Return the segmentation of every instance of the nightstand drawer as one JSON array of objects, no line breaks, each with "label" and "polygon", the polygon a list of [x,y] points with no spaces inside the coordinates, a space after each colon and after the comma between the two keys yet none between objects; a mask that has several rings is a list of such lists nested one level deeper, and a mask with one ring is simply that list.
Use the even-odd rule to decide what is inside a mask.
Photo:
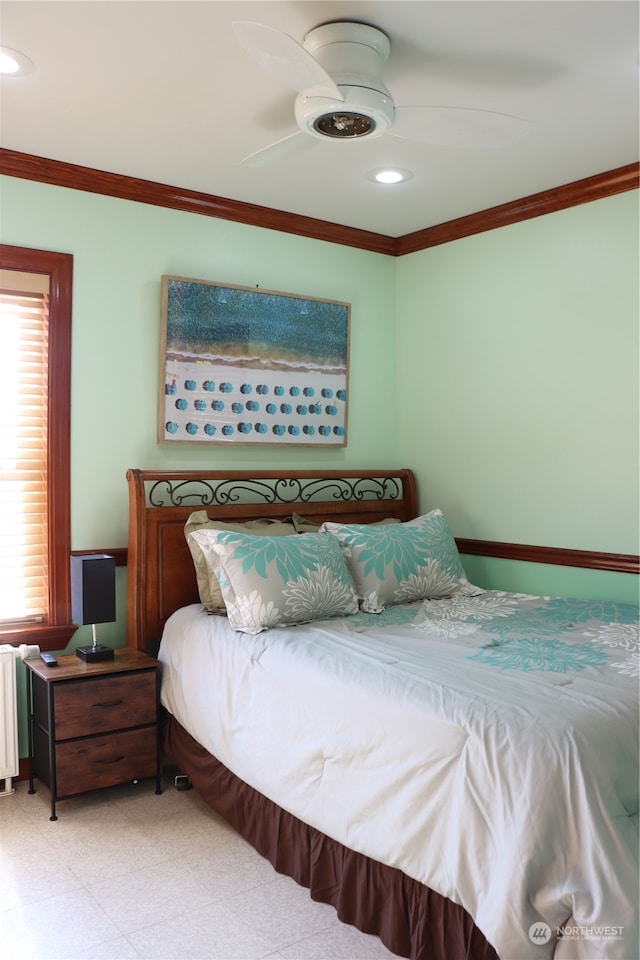
[{"label": "nightstand drawer", "polygon": [[55,705],[56,741],[142,725],[156,723],[156,670],[152,670],[57,684],[55,690]]},{"label": "nightstand drawer", "polygon": [[57,796],[67,796],[134,780],[156,776],[157,752],[157,734],[155,725],[146,728],[91,737],[86,740],[60,743],[56,747]]}]

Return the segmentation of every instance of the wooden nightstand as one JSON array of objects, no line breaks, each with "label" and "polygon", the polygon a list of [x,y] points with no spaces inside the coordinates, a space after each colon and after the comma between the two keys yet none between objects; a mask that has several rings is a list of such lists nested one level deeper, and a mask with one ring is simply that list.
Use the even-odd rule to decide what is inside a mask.
[{"label": "wooden nightstand", "polygon": [[137,650],[116,649],[114,660],[93,663],[81,661],[75,654],[59,656],[57,666],[48,667],[39,659],[26,659],[29,726],[30,793],[34,792],[34,777],[39,777],[51,790],[51,820],[56,820],[56,801],[81,793],[134,780],[156,777],[156,794],[161,793],[159,722],[159,662]]}]

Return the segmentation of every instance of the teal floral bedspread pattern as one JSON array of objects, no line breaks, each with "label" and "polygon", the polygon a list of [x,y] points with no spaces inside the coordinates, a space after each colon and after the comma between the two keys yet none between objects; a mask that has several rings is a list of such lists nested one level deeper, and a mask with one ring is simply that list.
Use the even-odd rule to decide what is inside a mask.
[{"label": "teal floral bedspread pattern", "polygon": [[413,625],[415,629],[435,638],[445,639],[470,638],[482,631],[482,644],[466,657],[501,670],[546,671],[557,673],[575,672],[591,666],[607,666],[630,676],[640,676],[640,653],[638,609],[631,605],[595,601],[544,597],[489,591],[475,596],[458,596],[450,599],[425,601]]}]

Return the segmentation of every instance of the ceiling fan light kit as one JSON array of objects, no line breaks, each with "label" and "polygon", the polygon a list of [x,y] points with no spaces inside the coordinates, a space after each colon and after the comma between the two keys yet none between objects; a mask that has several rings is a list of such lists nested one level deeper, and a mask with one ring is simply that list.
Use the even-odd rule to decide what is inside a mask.
[{"label": "ceiling fan light kit", "polygon": [[374,138],[381,136],[389,130],[394,120],[394,104],[390,93],[382,81],[380,74],[383,64],[389,56],[390,44],[388,37],[381,31],[373,27],[357,23],[342,22],[326,24],[313,29],[305,36],[303,46],[324,69],[337,86],[344,99],[340,104],[331,98],[310,96],[303,92],[298,96],[295,106],[295,118],[300,128],[319,138],[352,139],[365,137]]},{"label": "ceiling fan light kit", "polygon": [[275,73],[288,87],[297,91],[294,114],[298,130],[244,158],[243,165],[256,166],[285,157],[318,140],[351,140],[376,139],[388,133],[392,136],[439,145],[480,149],[508,146],[526,133],[529,125],[521,119],[481,110],[438,106],[396,106],[390,93],[381,78],[382,68],[390,53],[391,45],[387,35],[375,27],[355,22],[333,22],[316,27],[307,33],[302,44],[286,34],[266,25],[248,21],[235,21],[233,26],[241,44],[258,63]]},{"label": "ceiling fan light kit", "polygon": [[295,117],[299,127],[312,135],[322,139],[330,138],[337,139],[378,138],[390,129],[394,118],[394,108],[391,99],[378,91],[362,87],[342,86],[346,100],[340,104],[328,98],[298,96],[295,105]]}]

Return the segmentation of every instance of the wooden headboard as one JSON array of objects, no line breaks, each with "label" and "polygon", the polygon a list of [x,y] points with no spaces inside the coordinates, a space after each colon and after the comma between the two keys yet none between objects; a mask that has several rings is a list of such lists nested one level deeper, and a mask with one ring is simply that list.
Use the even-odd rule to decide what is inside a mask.
[{"label": "wooden headboard", "polygon": [[129,491],[129,516],[127,594],[127,646],[155,654],[166,619],[178,608],[199,601],[194,568],[183,530],[186,520],[194,510],[206,509],[210,518],[228,522],[236,522],[259,518],[283,519],[295,513],[315,522],[374,522],[391,516],[406,522],[418,513],[417,487],[413,472],[407,469],[392,470],[292,471],[150,471],[131,469],[126,472]]}]

